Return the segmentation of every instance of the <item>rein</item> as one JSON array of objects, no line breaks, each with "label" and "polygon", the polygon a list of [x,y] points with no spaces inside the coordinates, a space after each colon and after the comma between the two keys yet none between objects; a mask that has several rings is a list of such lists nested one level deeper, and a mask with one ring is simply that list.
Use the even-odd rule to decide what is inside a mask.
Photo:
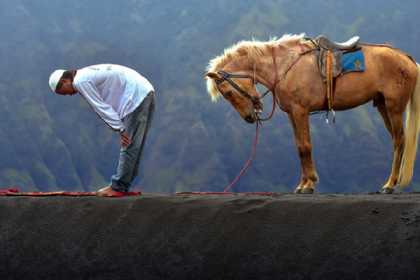
[{"label": "rein", "polygon": [[[272,56],[273,64],[275,71],[275,77],[274,82],[272,88],[262,95],[262,99],[270,90],[272,94],[272,103],[273,105],[272,110],[268,117],[264,118],[260,118],[258,115],[257,127],[258,129],[258,122],[261,122],[270,120],[273,116],[274,115],[277,103],[276,97],[275,96],[275,92],[277,85],[279,81],[278,76],[278,72],[277,61],[275,51],[275,47],[273,47],[272,50]],[[285,74],[286,76],[287,72],[292,68],[290,67]]]},{"label": "rein", "polygon": [[256,151],[259,139],[259,132],[260,122],[257,122],[256,125],[256,130],[253,144],[251,154],[249,158],[245,163],[243,167],[239,173],[231,183],[230,183],[225,187],[223,192],[229,192],[230,189],[238,182],[240,178],[244,175],[251,165],[253,160],[254,160],[256,155]]},{"label": "rein", "polygon": [[[232,80],[231,78],[246,79],[252,79],[254,86],[256,83],[255,76],[255,72],[254,73],[254,77],[244,74],[237,74],[229,73],[225,71],[221,70],[217,72],[222,78],[215,80],[217,88],[222,95],[224,95],[219,86],[226,81],[234,88],[244,97],[250,99],[254,106],[254,110],[257,103],[258,105],[261,99],[262,99],[270,92],[272,93],[273,105],[271,113],[265,118],[261,118],[258,113],[256,113],[257,117],[256,126],[256,130],[253,144],[251,154],[249,158],[245,163],[243,167],[239,173],[232,182],[227,185],[224,190],[224,193],[227,193],[234,186],[250,167],[256,155],[256,149],[258,144],[259,138],[259,129],[262,124],[262,122],[270,120],[273,116],[275,112],[277,101],[275,95],[276,88],[279,81],[276,55],[275,50],[273,46],[272,51],[273,66],[275,71],[275,76],[273,86],[269,89],[263,94],[259,97],[252,96]],[[285,78],[287,74],[297,63],[301,57],[315,50],[316,49],[310,49],[299,53],[299,56],[288,67],[282,77]],[[254,66],[254,71],[255,71],[255,64]]]},{"label": "rein", "polygon": [[[245,74],[237,74],[231,73],[221,70],[217,72],[221,77],[220,79],[216,79],[215,81],[217,88],[222,95],[225,95],[220,88],[220,83],[227,82],[235,89],[244,97],[249,99],[253,104],[255,109],[256,105],[259,105],[261,101],[268,93],[272,92],[273,104],[272,110],[267,118],[260,118],[259,113],[257,113],[257,123],[270,120],[274,114],[277,102],[275,96],[275,90],[277,85],[279,81],[277,63],[275,51],[275,47],[272,47],[272,53],[273,65],[275,72],[274,82],[272,87],[266,90],[260,97],[256,97],[251,95],[232,80],[232,78],[241,79],[248,79],[252,80],[253,84],[256,85],[257,83],[255,76],[255,71],[253,76]],[[287,69],[284,75],[286,75],[289,70],[296,64],[297,60]],[[254,66],[254,72],[255,70],[255,64]]]},{"label": "rein", "polygon": [[[247,171],[251,165],[253,160],[255,159],[257,147],[259,139],[259,129],[263,121],[267,121],[271,119],[274,115],[277,103],[275,96],[275,91],[278,81],[278,71],[276,58],[275,53],[275,49],[273,46],[272,51],[273,64],[275,71],[275,77],[274,81],[273,86],[258,98],[258,101],[262,99],[271,91],[273,100],[273,106],[271,112],[267,118],[260,118],[259,114],[257,114],[256,130],[253,144],[251,154],[249,158],[245,163],[243,167],[239,173],[232,182],[227,185],[224,189],[225,193],[230,191],[231,189]],[[248,78],[252,79],[254,84],[256,84],[255,76],[253,77],[246,75],[231,74],[224,71],[220,71],[218,73],[228,75],[227,79],[225,78],[223,79],[227,81],[244,96],[250,96],[251,101],[255,104],[253,100],[256,97],[251,96],[230,79],[231,77],[242,78]],[[216,82],[218,88],[222,81]]]},{"label": "rein", "polygon": [[[275,50],[273,46],[272,51],[273,66],[275,70],[275,76],[273,86],[269,89],[263,94],[259,97],[254,97],[244,90],[237,85],[231,78],[244,78],[251,79],[256,85],[255,74],[254,72],[254,77],[247,75],[238,74],[234,74],[223,71],[218,71],[218,74],[222,76],[222,78],[216,81],[217,88],[222,95],[223,94],[219,87],[222,82],[227,81],[233,87],[243,96],[250,99],[254,104],[264,98],[271,90],[273,101],[273,105],[271,113],[265,118],[261,118],[257,112],[256,130],[253,144],[251,154],[249,158],[245,163],[243,167],[239,173],[232,182],[227,185],[224,190],[224,193],[227,193],[234,186],[250,167],[256,155],[256,151],[259,139],[259,129],[262,124],[262,122],[270,120],[273,116],[275,112],[277,101],[275,95],[276,88],[279,81],[276,55]],[[299,53],[298,58],[294,60],[289,67],[288,67],[282,77],[285,78],[288,72],[295,66],[302,56],[312,52],[314,49],[309,50]],[[255,72],[255,65],[254,70]]]}]

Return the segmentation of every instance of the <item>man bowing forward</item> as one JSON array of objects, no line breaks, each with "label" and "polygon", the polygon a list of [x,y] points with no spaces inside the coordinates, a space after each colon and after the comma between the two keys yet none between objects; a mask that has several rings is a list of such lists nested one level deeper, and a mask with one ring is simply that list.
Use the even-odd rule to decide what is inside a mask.
[{"label": "man bowing forward", "polygon": [[147,133],[150,127],[155,108],[154,93],[154,88],[148,80],[132,69],[120,65],[103,64],[86,67],[78,70],[57,70],[52,73],[49,80],[49,85],[52,91],[60,95],[73,95],[80,93],[104,122],[112,129],[120,133],[121,146],[118,166],[116,174],[112,176],[110,185],[98,190],[97,194],[101,196],[117,196],[129,191],[132,183],[138,173],[138,168]]}]

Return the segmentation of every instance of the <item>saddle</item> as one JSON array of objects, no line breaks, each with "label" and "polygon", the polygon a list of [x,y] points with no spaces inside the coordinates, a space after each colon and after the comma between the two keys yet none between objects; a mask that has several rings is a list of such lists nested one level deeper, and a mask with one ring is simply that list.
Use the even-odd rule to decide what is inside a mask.
[{"label": "saddle", "polygon": [[334,113],[333,107],[334,89],[334,82],[337,77],[342,74],[341,58],[344,53],[351,52],[355,51],[360,49],[359,43],[360,39],[358,36],[353,37],[346,42],[340,43],[332,41],[325,36],[321,35],[311,40],[317,49],[316,53],[318,65],[321,75],[326,83],[327,91],[328,111],[332,111]]},{"label": "saddle", "polygon": [[324,35],[320,35],[314,40],[319,43],[317,44],[321,47],[325,49],[335,50],[339,50],[344,51],[351,50],[356,48],[360,40],[359,36],[355,36],[348,40],[348,41],[341,43],[336,42],[332,41],[325,36]]}]

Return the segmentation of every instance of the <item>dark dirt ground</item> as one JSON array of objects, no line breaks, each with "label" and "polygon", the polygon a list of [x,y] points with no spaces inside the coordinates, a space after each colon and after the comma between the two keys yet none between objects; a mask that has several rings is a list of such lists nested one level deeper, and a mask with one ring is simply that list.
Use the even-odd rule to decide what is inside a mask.
[{"label": "dark dirt ground", "polygon": [[281,194],[275,197],[247,196],[176,196],[147,194],[141,197],[113,199],[90,197],[79,198],[63,197],[0,197],[0,279],[420,279],[420,194],[370,195],[303,195]]}]

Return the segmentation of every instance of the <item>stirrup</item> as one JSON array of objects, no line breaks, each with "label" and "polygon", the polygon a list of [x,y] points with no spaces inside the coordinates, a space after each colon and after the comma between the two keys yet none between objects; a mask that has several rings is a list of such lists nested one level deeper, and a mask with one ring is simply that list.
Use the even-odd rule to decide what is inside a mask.
[{"label": "stirrup", "polygon": [[326,113],[326,124],[329,124],[329,113],[331,110],[332,116],[332,123],[335,124],[336,116],[336,114],[334,110],[332,108],[330,111],[329,109]]}]

